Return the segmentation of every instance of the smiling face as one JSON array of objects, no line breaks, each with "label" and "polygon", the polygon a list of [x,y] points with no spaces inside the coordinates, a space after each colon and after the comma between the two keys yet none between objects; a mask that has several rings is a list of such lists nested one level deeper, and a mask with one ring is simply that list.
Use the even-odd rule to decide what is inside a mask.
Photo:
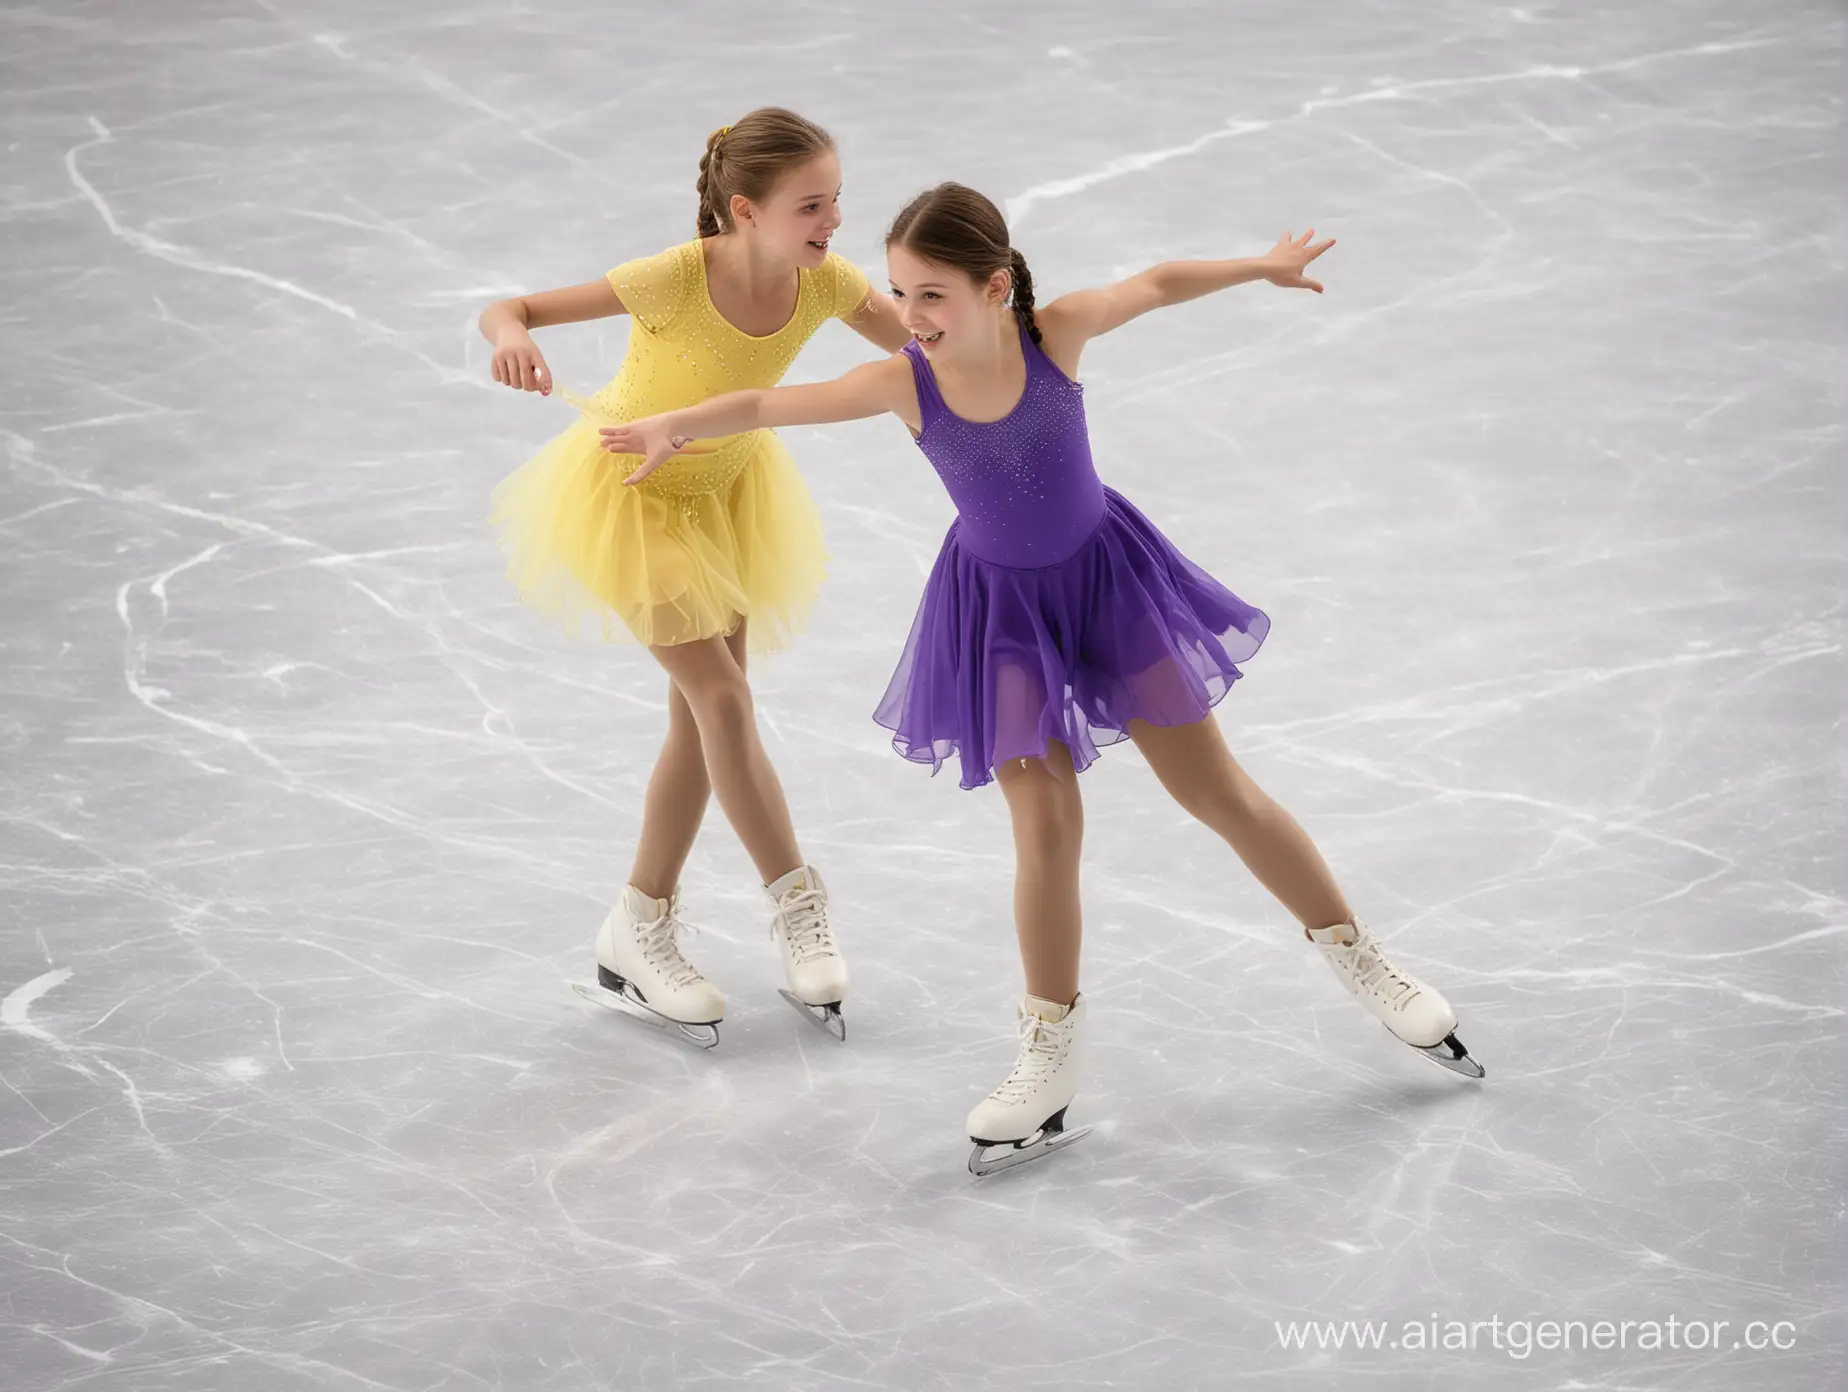
[{"label": "smiling face", "polygon": [[887,248],[888,268],[893,297],[905,325],[932,359],[953,359],[993,345],[994,329],[1008,292],[1008,276],[1000,271],[979,284],[962,271],[923,258],[896,242]]},{"label": "smiling face", "polygon": [[763,200],[754,202],[739,195],[732,200],[733,225],[751,229],[755,235],[764,239],[765,249],[778,258],[811,268],[820,266],[828,253],[830,239],[842,220],[840,212],[841,170],[838,154],[828,149],[786,173]]}]

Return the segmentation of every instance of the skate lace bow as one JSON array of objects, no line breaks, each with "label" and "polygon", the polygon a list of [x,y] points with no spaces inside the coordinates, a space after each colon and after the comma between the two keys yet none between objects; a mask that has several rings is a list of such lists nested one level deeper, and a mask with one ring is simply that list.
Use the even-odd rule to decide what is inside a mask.
[{"label": "skate lace bow", "polygon": [[1063,1044],[1071,1029],[1071,1021],[1050,1022],[1030,1013],[1023,1013],[1018,1024],[1022,1051],[1013,1071],[991,1096],[998,1102],[1014,1102],[1029,1092],[1058,1058]]},{"label": "skate lace bow", "polygon": [[1357,939],[1354,943],[1343,945],[1338,958],[1343,968],[1360,989],[1396,1007],[1402,1006],[1416,990],[1416,984],[1387,959],[1374,939],[1368,934]]},{"label": "skate lace bow", "polygon": [[795,961],[802,962],[817,957],[834,955],[835,949],[827,917],[825,900],[821,891],[814,889],[793,890],[778,901],[778,914],[771,927],[772,938],[781,927]]},{"label": "skate lace bow", "polygon": [[686,959],[679,948],[678,937],[680,932],[697,933],[699,928],[680,919],[676,903],[652,923],[642,925],[639,932],[644,959],[663,973],[669,986],[678,987],[700,979],[700,973]]}]

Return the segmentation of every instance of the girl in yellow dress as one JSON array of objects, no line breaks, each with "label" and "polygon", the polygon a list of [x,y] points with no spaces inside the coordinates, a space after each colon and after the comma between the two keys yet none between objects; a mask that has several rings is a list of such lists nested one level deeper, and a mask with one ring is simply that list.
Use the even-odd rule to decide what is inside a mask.
[{"label": "girl in yellow dress", "polygon": [[599,999],[641,1008],[707,1047],[715,1044],[725,998],[683,955],[678,881],[712,792],[749,853],[774,904],[771,933],[782,945],[791,1003],[840,1038],[848,976],[830,921],[826,885],[800,852],[781,787],[758,736],[746,673],[747,653],[782,647],[800,628],[818,590],[825,562],[819,517],[789,454],[768,429],[712,440],[638,489],[622,485],[635,466],[602,450],[598,427],[692,405],[726,391],[774,386],[825,319],[838,318],[890,353],[909,339],[891,302],[828,245],[839,224],[840,165],[831,137],[788,110],[764,107],[713,133],[700,163],[698,239],[619,266],[597,282],[496,302],[480,316],[497,383],[549,395],[553,379],[529,332],[539,327],[627,313],[634,323],[617,378],[580,407],[582,417],[497,488],[494,507],[512,577],[526,603],[575,627],[589,617],[606,637],[630,637],[645,645],[669,675],[668,733],[647,790],[641,837],[628,884],[597,935]]}]

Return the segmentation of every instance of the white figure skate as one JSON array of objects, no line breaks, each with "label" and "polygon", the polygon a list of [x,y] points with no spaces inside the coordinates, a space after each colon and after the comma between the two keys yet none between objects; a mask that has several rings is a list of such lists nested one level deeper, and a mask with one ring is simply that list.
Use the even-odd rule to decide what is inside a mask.
[{"label": "white figure skate", "polygon": [[821,876],[813,867],[803,866],[765,887],[774,907],[770,935],[781,944],[788,987],[778,992],[788,1003],[812,1023],[844,1043],[847,1029],[840,1008],[849,987],[849,973],[830,924],[828,892]]},{"label": "white figure skate", "polygon": [[1486,1070],[1469,1055],[1456,1034],[1456,1013],[1439,992],[1393,964],[1365,924],[1357,918],[1350,923],[1305,932],[1352,996],[1397,1038],[1447,1070],[1472,1079],[1484,1078]]},{"label": "white figure skate", "polygon": [[574,989],[586,999],[663,1027],[670,1027],[704,1049],[716,1047],[725,1007],[724,995],[683,956],[678,941],[679,932],[688,926],[681,920],[678,892],[669,900],[655,900],[628,885],[602,926],[596,942],[597,982],[572,982]]},{"label": "white figure skate", "polygon": [[967,1167],[977,1179],[1031,1162],[1071,1145],[1091,1132],[1090,1125],[1066,1132],[1064,1116],[1076,1093],[1082,1069],[1082,1044],[1086,1007],[1081,996],[1069,1008],[1028,995],[1017,1009],[1021,1051],[1008,1078],[968,1114],[968,1131],[974,1146]]}]

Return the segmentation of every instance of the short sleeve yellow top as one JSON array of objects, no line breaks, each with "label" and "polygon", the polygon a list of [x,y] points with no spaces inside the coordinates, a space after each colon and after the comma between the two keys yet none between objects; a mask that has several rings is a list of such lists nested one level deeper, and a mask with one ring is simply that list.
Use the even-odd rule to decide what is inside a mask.
[{"label": "short sleeve yellow top", "polygon": [[[620,422],[689,406],[730,391],[768,388],[778,384],[804,345],[828,318],[851,318],[862,309],[871,291],[866,277],[853,263],[831,252],[817,269],[798,269],[798,292],[792,316],[778,332],[760,337],[746,334],[717,313],[708,291],[703,243],[695,241],[617,266],[606,277],[635,323],[625,358],[615,379],[592,399],[597,412]],[[700,495],[729,485],[749,462],[763,432],[755,431],[702,443],[715,453],[680,457],[639,486],[671,496]]]}]

